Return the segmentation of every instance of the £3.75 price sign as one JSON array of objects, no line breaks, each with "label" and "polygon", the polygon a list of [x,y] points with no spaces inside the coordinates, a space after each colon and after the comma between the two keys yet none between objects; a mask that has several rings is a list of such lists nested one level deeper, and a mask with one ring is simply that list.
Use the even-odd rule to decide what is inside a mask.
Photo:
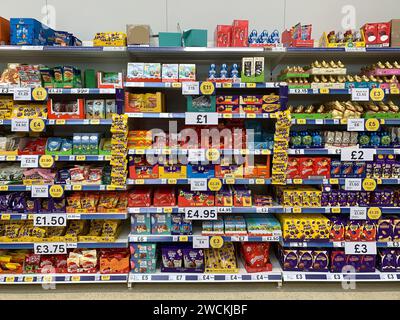
[{"label": "\u00a33.75 price sign", "polygon": [[212,207],[210,208],[186,208],[184,209],[185,213],[185,218],[189,220],[216,220],[217,218],[217,208]]},{"label": "\u00a33.75 price sign", "polygon": [[67,247],[66,243],[35,243],[34,246],[34,253],[37,254],[44,255],[63,254],[67,254]]}]

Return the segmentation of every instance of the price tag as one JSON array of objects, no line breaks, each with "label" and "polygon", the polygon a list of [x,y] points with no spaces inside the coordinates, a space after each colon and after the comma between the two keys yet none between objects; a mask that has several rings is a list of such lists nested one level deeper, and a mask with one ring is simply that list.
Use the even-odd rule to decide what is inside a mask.
[{"label": "price tag", "polygon": [[193,248],[206,249],[207,249],[211,246],[210,245],[209,237],[205,236],[193,236]]},{"label": "price tag", "polygon": [[188,125],[218,125],[218,113],[212,112],[205,112],[201,113],[193,112],[186,112],[185,115],[185,124]]},{"label": "price tag", "polygon": [[30,130],[33,132],[43,132],[45,128],[45,124],[43,119],[37,118],[36,119],[32,119],[30,122]]},{"label": "price tag", "polygon": [[90,93],[90,89],[88,88],[78,88],[74,89],[71,89],[71,93],[74,94],[88,94]]},{"label": "price tag", "polygon": [[350,254],[359,255],[366,255],[364,254],[376,255],[377,253],[377,249],[376,242],[345,242],[345,253],[346,255]]},{"label": "price tag", "polygon": [[381,217],[382,213],[381,209],[378,207],[371,207],[370,209],[369,207],[367,214],[369,219],[373,220],[377,220]]},{"label": "price tag", "polygon": [[31,197],[34,198],[48,198],[49,196],[49,186],[47,185],[33,185],[31,189]]},{"label": "price tag", "polygon": [[29,132],[29,119],[12,119],[11,124],[11,131],[14,132]]},{"label": "price tag", "polygon": [[218,213],[222,213],[226,214],[228,213],[232,213],[232,207],[219,207],[218,209]]},{"label": "price tag", "polygon": [[222,188],[222,184],[221,180],[216,178],[213,178],[208,181],[208,187],[210,191],[218,191]]},{"label": "price tag", "polygon": [[376,132],[380,127],[380,123],[378,119],[367,119],[365,123],[365,128],[367,131]]},{"label": "price tag", "polygon": [[48,155],[44,155],[39,158],[39,164],[41,168],[51,168],[54,164],[54,158],[52,156]]},{"label": "price tag", "polygon": [[367,218],[367,208],[359,207],[351,207],[350,210],[350,219],[353,220],[366,220]]},{"label": "price tag", "polygon": [[21,158],[21,168],[37,168],[39,165],[39,157],[36,155],[31,156],[29,155],[22,155]]},{"label": "price tag", "polygon": [[210,246],[213,248],[217,249],[222,248],[222,247],[224,243],[224,241],[222,237],[220,236],[214,236],[210,238]]},{"label": "price tag", "polygon": [[361,149],[355,148],[357,149],[349,148],[343,148],[341,152],[341,161],[373,161],[374,159],[374,155],[376,154],[376,150],[374,149]]},{"label": "price tag", "polygon": [[207,183],[207,179],[191,179],[190,181],[190,185],[191,191],[207,191],[208,189]]},{"label": "price tag", "polygon": [[383,89],[379,88],[373,88],[370,92],[370,97],[372,101],[383,101],[385,96]]},{"label": "price tag", "polygon": [[31,101],[32,97],[32,89],[30,88],[15,88],[14,91],[13,96],[13,100],[16,101]]},{"label": "price tag", "polygon": [[39,88],[34,88],[32,91],[32,96],[33,100],[38,101],[43,101],[47,100],[47,95],[48,97],[47,91],[46,89],[42,87],[37,87]]},{"label": "price tag", "polygon": [[362,189],[362,180],[358,178],[353,179],[349,179],[349,178],[345,180],[345,190],[348,191],[361,191]]},{"label": "price tag", "polygon": [[185,218],[189,220],[217,220],[217,208],[213,207],[207,208],[203,207],[205,208],[186,208],[184,209],[185,213]]},{"label": "price tag", "polygon": [[60,185],[54,185],[49,188],[49,193],[52,198],[61,198],[64,192],[64,190],[62,186]]},{"label": "price tag", "polygon": [[41,227],[61,227],[66,226],[67,220],[66,215],[64,214],[35,214],[34,219],[34,226]]},{"label": "price tag", "polygon": [[199,95],[200,93],[200,87],[199,82],[183,82],[182,85],[182,94],[185,95]]},{"label": "price tag", "polygon": [[292,94],[308,94],[308,89],[289,89],[289,93]]},{"label": "price tag", "polygon": [[369,88],[353,88],[351,92],[352,94],[352,101],[369,101],[370,95]]},{"label": "price tag", "polygon": [[44,255],[63,254],[67,254],[67,247],[66,243],[34,243],[34,253],[37,254]]},{"label": "price tag", "polygon": [[203,149],[197,149],[193,150],[189,149],[188,152],[188,161],[191,162],[204,162],[206,159],[205,154],[205,150]]},{"label": "price tag", "polygon": [[200,91],[202,95],[210,95],[214,94],[215,90],[215,87],[213,82],[205,81],[200,84]]},{"label": "price tag", "polygon": [[343,281],[343,275],[338,273],[332,273],[334,274],[328,273],[326,275],[328,280],[333,281]]},{"label": "price tag", "polygon": [[366,48],[364,47],[350,47],[346,46],[345,48],[345,52],[366,52]]},{"label": "price tag", "polygon": [[347,131],[364,131],[365,129],[365,120],[363,119],[348,119],[347,127]]}]

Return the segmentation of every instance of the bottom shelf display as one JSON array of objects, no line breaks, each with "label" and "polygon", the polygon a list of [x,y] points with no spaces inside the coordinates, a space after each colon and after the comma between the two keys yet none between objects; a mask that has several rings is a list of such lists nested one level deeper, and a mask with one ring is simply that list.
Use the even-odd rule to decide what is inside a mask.
[{"label": "bottom shelf display", "polygon": [[126,283],[128,279],[128,274],[101,274],[97,273],[95,274],[79,273],[77,274],[6,274],[0,275],[0,284],[63,284],[73,284],[96,283]]}]

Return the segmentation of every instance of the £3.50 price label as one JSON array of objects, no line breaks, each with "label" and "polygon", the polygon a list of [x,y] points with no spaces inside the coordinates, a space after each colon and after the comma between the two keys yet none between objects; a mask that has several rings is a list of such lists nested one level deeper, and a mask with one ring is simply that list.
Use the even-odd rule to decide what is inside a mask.
[{"label": "\u00a33.50 price label", "polygon": [[212,207],[210,208],[185,208],[185,218],[189,220],[216,220],[217,218],[217,208]]},{"label": "\u00a33.50 price label", "polygon": [[377,253],[377,249],[376,242],[345,242],[345,253],[346,255],[350,254],[359,255],[366,255],[364,254],[376,255]]},{"label": "\u00a33.50 price label", "polygon": [[185,124],[188,125],[218,125],[218,113],[214,112],[205,112],[201,113],[193,112],[186,112],[185,115]]},{"label": "\u00a33.50 price label", "polygon": [[373,161],[374,159],[374,155],[376,154],[376,150],[374,149],[362,149],[354,148],[356,149],[350,148],[343,148],[341,151],[341,161]]},{"label": "\u00a33.50 price label", "polygon": [[34,226],[41,227],[62,227],[66,226],[67,221],[66,214],[36,214],[34,217]]},{"label": "\u00a33.50 price label", "polygon": [[63,254],[67,254],[67,247],[66,243],[35,243],[34,246],[34,253],[37,254],[44,255]]}]

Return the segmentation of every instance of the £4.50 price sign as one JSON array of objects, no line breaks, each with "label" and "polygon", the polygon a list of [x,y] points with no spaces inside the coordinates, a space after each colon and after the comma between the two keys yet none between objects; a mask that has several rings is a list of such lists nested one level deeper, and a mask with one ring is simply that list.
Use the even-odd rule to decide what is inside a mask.
[{"label": "\u00a34.50 price sign", "polygon": [[186,208],[184,209],[185,213],[185,218],[189,220],[216,220],[217,218],[217,208],[211,207],[209,208]]}]

